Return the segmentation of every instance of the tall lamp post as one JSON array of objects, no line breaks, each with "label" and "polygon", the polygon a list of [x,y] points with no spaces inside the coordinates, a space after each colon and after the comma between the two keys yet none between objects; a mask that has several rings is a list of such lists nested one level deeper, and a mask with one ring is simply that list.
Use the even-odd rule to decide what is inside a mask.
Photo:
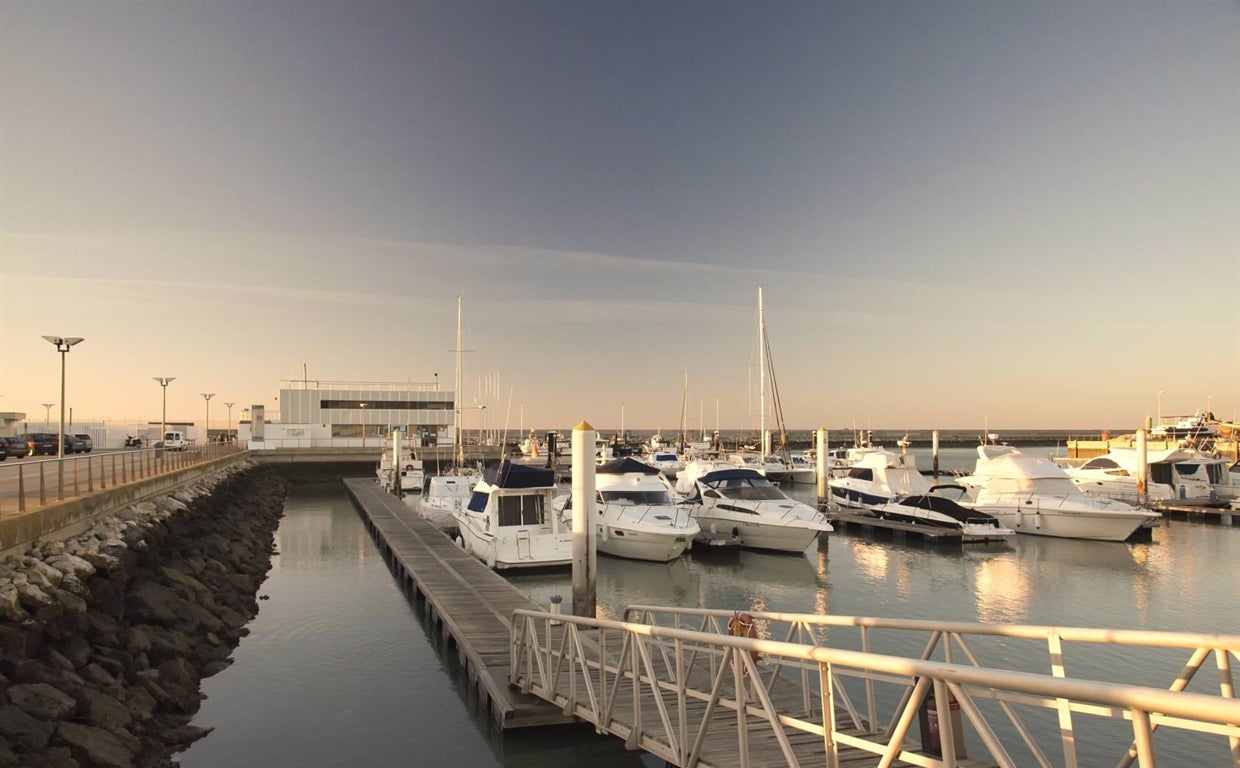
[{"label": "tall lamp post", "polygon": [[58,459],[63,459],[64,451],[64,421],[65,409],[64,405],[65,393],[65,356],[72,346],[85,340],[79,337],[60,337],[43,335],[43,338],[54,345],[61,355],[61,373],[60,431],[58,442]]},{"label": "tall lamp post", "polygon": [[363,421],[362,426],[362,447],[365,448],[366,442],[366,427],[367,425],[365,408],[367,407],[367,403],[360,403],[359,406],[362,410]]},{"label": "tall lamp post", "polygon": [[159,439],[161,447],[166,431],[166,389],[169,383],[173,381],[176,377],[152,377],[159,383],[163,389],[161,420],[161,429],[159,435]]},{"label": "tall lamp post", "polygon": [[56,404],[54,403],[42,403],[43,407],[45,407],[45,431],[50,429],[50,408]]},{"label": "tall lamp post", "polygon": [[204,445],[209,445],[210,441],[209,436],[209,401],[214,395],[214,393],[200,393],[204,398],[206,402],[206,411],[204,421]]},{"label": "tall lamp post", "polygon": [[225,404],[228,410],[228,418],[226,438],[229,443],[235,442],[233,440],[231,421],[231,409],[235,404],[235,402],[226,402]]}]

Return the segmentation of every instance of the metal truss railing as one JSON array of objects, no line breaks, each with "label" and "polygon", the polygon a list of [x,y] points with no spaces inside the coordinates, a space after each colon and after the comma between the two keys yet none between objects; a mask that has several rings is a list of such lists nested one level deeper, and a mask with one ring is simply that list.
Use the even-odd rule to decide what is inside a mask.
[{"label": "metal truss railing", "polygon": [[[960,765],[967,755],[966,737],[1003,768],[1035,762],[1042,767],[1079,765],[1074,717],[1087,715],[1120,723],[1131,738],[1127,749],[1119,745],[1118,766],[1156,767],[1154,733],[1161,728],[1219,738],[1219,752],[1240,768],[1240,701],[1235,700],[1231,666],[1240,651],[1240,636],[958,623],[752,612],[758,638],[729,635],[731,611],[632,606],[622,622],[519,610],[512,615],[511,682],[641,749],[681,766],[752,764],[751,744],[760,732],[766,760],[774,743],[787,765],[822,764],[838,767],[841,748],[871,753],[879,767],[902,763],[933,768]],[[1167,689],[1070,678],[1065,671],[1064,643],[1105,645],[1112,651],[1137,648],[1188,650],[1189,659]],[[1043,642],[1048,650],[1050,675],[984,665],[971,647],[982,637]],[[1062,750],[1055,764],[1018,713],[1018,708],[1047,711],[1057,720]],[[918,656],[874,652],[876,632],[929,633]],[[910,738],[914,721],[919,719],[924,743],[927,720],[933,721],[939,756],[915,749]],[[1219,673],[1217,694],[1186,690],[1210,658]],[[824,634],[847,628],[859,631],[859,651],[827,645]],[[804,733],[822,739],[808,753]],[[708,752],[722,743],[727,759]],[[1012,757],[1021,745],[1032,757]],[[732,711],[735,719],[717,716]]]}]

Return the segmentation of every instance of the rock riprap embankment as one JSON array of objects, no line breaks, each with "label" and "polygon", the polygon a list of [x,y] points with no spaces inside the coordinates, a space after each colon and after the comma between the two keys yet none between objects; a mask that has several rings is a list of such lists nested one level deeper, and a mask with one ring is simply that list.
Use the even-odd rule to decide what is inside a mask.
[{"label": "rock riprap embankment", "polygon": [[137,503],[70,540],[39,542],[22,555],[0,560],[0,767],[53,768],[93,767],[120,768],[175,765],[172,756],[208,732],[189,724],[201,701],[200,680],[224,668],[257,610],[257,591],[271,565],[275,529],[283,512],[285,485],[272,471],[245,465],[219,473],[175,494]]}]

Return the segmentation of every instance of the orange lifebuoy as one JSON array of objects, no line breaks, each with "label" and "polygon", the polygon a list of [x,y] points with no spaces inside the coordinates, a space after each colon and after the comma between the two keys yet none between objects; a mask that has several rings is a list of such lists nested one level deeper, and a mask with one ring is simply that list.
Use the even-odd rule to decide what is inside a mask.
[{"label": "orange lifebuoy", "polygon": [[[756,639],[756,631],[754,625],[754,621],[751,615],[745,612],[734,612],[728,623],[728,631],[729,635]],[[761,654],[755,650],[750,652],[751,659],[755,662],[759,661]]]}]

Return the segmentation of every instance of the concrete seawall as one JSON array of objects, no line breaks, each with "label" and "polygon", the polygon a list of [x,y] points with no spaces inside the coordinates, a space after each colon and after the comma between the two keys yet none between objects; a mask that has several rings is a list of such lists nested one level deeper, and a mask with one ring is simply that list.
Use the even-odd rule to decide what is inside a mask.
[{"label": "concrete seawall", "polygon": [[214,459],[189,467],[85,496],[52,503],[34,510],[0,520],[0,557],[19,552],[36,540],[44,538],[62,539],[76,535],[87,529],[97,520],[143,499],[172,493],[218,472],[246,461],[247,453],[239,452]]}]

